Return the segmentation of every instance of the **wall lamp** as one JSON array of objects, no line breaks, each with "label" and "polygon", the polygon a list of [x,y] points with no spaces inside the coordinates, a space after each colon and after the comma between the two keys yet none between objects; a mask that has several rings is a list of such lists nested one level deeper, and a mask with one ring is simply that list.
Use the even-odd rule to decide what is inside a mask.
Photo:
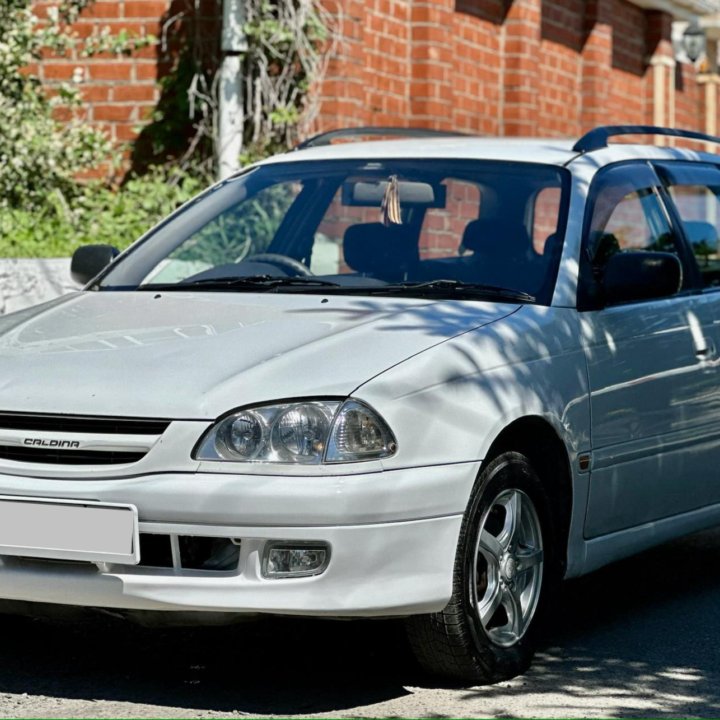
[{"label": "wall lamp", "polygon": [[697,19],[693,19],[688,25],[682,35],[682,47],[685,54],[691,63],[695,63],[706,50],[707,40],[705,31],[701,28]]}]

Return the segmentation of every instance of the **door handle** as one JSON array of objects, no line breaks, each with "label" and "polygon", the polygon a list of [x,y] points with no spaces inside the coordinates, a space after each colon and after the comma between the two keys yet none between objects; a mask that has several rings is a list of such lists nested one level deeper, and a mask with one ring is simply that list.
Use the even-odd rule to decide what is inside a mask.
[{"label": "door handle", "polygon": [[710,360],[716,356],[716,349],[714,343],[710,341],[707,341],[704,347],[696,348],[695,354],[698,359],[705,360]]}]

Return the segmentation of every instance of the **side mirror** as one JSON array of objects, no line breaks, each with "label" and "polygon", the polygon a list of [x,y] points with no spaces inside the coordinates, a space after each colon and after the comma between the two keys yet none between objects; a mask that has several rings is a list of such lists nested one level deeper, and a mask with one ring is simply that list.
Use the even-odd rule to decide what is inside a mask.
[{"label": "side mirror", "polygon": [[643,251],[627,251],[611,255],[605,266],[602,283],[606,305],[673,296],[678,292],[682,284],[682,268],[678,257],[672,253]]},{"label": "side mirror", "polygon": [[84,285],[87,283],[106,267],[119,253],[118,249],[109,245],[88,245],[79,248],[74,252],[71,262],[71,277],[79,284]]}]

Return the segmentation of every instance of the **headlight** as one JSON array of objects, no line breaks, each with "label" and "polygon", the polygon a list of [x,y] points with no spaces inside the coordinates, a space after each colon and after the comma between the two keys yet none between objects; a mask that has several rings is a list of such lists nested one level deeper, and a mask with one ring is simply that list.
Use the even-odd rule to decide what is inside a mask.
[{"label": "headlight", "polygon": [[288,462],[316,462],[321,460],[326,446],[332,418],[332,411],[328,408],[314,402],[291,406],[279,413],[273,424],[271,436],[271,445],[278,460]]},{"label": "headlight", "polygon": [[217,422],[202,438],[193,457],[199,460],[307,464],[354,462],[389,457],[398,450],[395,438],[385,422],[369,406],[354,400],[343,402],[335,401],[305,401],[256,407],[238,411]]},{"label": "headlight", "polygon": [[394,436],[385,422],[369,407],[357,401],[351,400],[344,403],[334,422],[324,462],[332,463],[341,462],[352,462],[389,457],[396,452],[397,446]]},{"label": "headlight", "polygon": [[218,437],[219,450],[222,454],[235,455],[251,460],[256,457],[263,450],[267,429],[266,422],[261,415],[251,410],[235,416],[232,421],[223,425],[222,432]]}]

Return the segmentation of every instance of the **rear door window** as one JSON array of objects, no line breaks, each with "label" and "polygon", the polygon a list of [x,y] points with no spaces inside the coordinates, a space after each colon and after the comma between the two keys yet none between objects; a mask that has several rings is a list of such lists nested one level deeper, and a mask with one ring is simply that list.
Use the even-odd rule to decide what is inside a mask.
[{"label": "rear door window", "polygon": [[720,225],[720,169],[715,165],[696,163],[667,163],[658,166],[658,171],[663,179],[681,222],[682,227],[697,264],[704,288],[720,288],[720,250],[718,240]]}]

